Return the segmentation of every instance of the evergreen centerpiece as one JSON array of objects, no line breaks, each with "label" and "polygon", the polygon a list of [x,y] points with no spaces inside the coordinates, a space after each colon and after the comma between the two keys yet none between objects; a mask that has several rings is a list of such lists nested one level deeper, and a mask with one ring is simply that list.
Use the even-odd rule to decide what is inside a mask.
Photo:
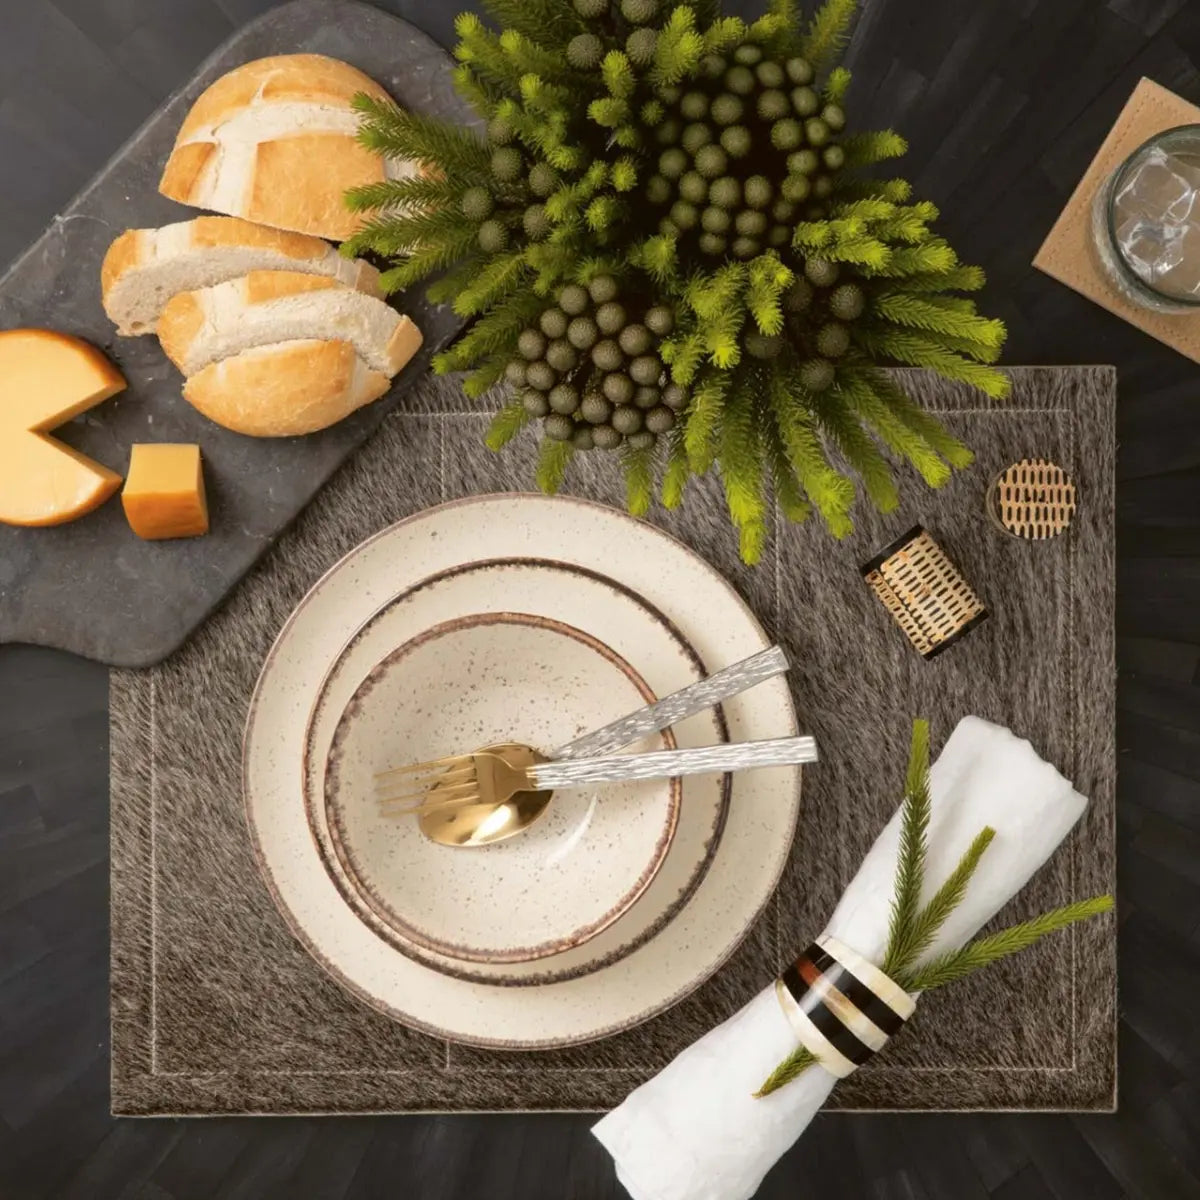
[{"label": "evergreen centerpiece", "polygon": [[912,197],[905,180],[870,178],[862,169],[904,152],[905,141],[893,132],[849,132],[845,100],[850,74],[835,64],[857,0],[829,0],[804,26],[790,0],[772,0],[768,14],[750,24],[720,14],[714,0],[484,0],[502,31],[495,34],[470,13],[459,16],[456,85],[487,122],[484,136],[359,96],[362,143],[383,155],[416,160],[428,169],[422,176],[356,189],[346,199],[368,218],[345,252],[373,252],[394,262],[383,283],[395,291],[444,271],[428,291],[474,322],[457,344],[434,359],[437,372],[473,369],[465,388],[474,397],[506,378],[517,397],[497,414],[487,440],[497,450],[533,420],[542,424],[538,485],[554,492],[575,452],[618,449],[624,460],[629,508],[639,514],[649,506],[659,459],[663,503],[678,506],[690,478],[717,467],[747,561],[760,557],[773,497],[785,517],[801,522],[815,509],[836,536],[849,532],[857,478],[874,505],[887,512],[899,503],[889,455],[906,460],[935,488],[972,460],[971,453],[879,370],[887,362],[923,366],[1001,398],[1009,382],[994,366],[1005,335],[1002,323],[981,317],[968,297],[985,280],[930,229],[937,209]]}]

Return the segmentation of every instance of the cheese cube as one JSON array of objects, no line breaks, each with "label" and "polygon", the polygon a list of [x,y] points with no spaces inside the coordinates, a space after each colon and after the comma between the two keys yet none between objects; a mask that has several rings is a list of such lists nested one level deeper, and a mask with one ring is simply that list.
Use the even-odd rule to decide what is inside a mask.
[{"label": "cheese cube", "polygon": [[208,533],[209,525],[199,446],[194,444],[133,444],[127,478],[121,497],[127,519],[134,533],[148,540],[194,536]]}]

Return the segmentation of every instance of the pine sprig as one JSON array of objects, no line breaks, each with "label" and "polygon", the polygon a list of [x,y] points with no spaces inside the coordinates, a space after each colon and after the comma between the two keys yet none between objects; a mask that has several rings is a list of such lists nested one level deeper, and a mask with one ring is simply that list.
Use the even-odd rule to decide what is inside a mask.
[{"label": "pine sprig", "polygon": [[438,176],[431,177],[418,175],[402,179],[388,180],[356,187],[348,190],[345,195],[345,204],[353,211],[380,210],[381,214],[400,209],[444,208],[458,203],[466,186],[461,178],[450,179]]},{"label": "pine sprig", "polygon": [[456,343],[433,358],[435,372],[442,374],[466,369],[480,359],[497,358],[502,368],[507,359],[506,350],[514,336],[539,315],[545,303],[537,295],[518,292],[480,318]]},{"label": "pine sprig", "polygon": [[881,371],[870,369],[865,372],[873,391],[900,421],[953,467],[957,469],[966,469],[974,460],[974,454],[926,411],[917,405]]},{"label": "pine sprig", "polygon": [[571,79],[571,73],[561,53],[546,49],[514,28],[507,28],[501,34],[499,40],[500,47],[520,77],[532,75],[551,82],[558,81],[566,83]]},{"label": "pine sprig", "polygon": [[459,62],[452,70],[452,80],[455,91],[481,116],[488,116],[502,97],[502,92],[492,83],[481,78],[469,62]]},{"label": "pine sprig", "polygon": [[911,184],[902,178],[880,179],[860,176],[853,172],[844,172],[833,180],[834,195],[838,200],[872,198],[889,201],[894,204],[904,203],[911,195]]},{"label": "pine sprig", "polygon": [[672,11],[666,22],[659,31],[654,54],[653,80],[660,85],[676,84],[695,68],[705,50],[704,40],[695,28],[695,14],[691,7],[681,5]]},{"label": "pine sprig", "polygon": [[904,280],[904,290],[910,294],[949,291],[976,291],[981,289],[987,281],[984,272],[976,266],[962,265],[942,271],[909,274]]},{"label": "pine sprig", "polygon": [[777,365],[772,374],[770,393],[770,411],[789,462],[808,500],[821,516],[829,530],[837,537],[845,536],[852,528],[849,513],[855,498],[854,484],[830,465],[821,442],[815,417],[807,402],[807,397],[786,363]]},{"label": "pine sprig", "polygon": [[482,258],[474,254],[468,254],[453,267],[428,284],[426,294],[431,302],[440,304],[450,302],[458,293],[477,273]]},{"label": "pine sprig", "polygon": [[823,98],[827,104],[842,104],[851,81],[851,72],[843,67],[836,67],[830,73],[826,81],[823,91]]},{"label": "pine sprig", "polygon": [[771,484],[780,513],[787,520],[794,523],[803,523],[811,516],[812,506],[804,495],[773,417],[768,413],[760,417],[760,436],[762,440],[764,457],[770,476]]},{"label": "pine sprig", "polygon": [[800,48],[802,55],[819,70],[826,68],[843,48],[848,37],[848,32],[858,7],[857,0],[827,0],[814,15],[801,41]]},{"label": "pine sprig", "polygon": [[932,238],[918,245],[895,248],[885,267],[873,272],[883,277],[902,278],[913,275],[951,271],[957,264],[957,258],[952,248],[940,238]]},{"label": "pine sprig", "polygon": [[931,806],[929,783],[929,723],[924,720],[914,720],[906,778],[897,865],[896,887],[890,916],[888,948],[881,970],[892,977],[911,961],[907,958],[919,917]]},{"label": "pine sprig", "polygon": [[773,335],[782,331],[784,318],[781,303],[782,294],[794,279],[794,272],[783,264],[774,253],[767,253],[757,257],[749,264],[746,294],[746,305],[762,334]]},{"label": "pine sprig", "polygon": [[619,50],[611,50],[603,59],[600,66],[601,78],[610,95],[619,100],[627,100],[635,90],[637,82],[632,66],[626,54]]},{"label": "pine sprig", "polygon": [[585,25],[572,4],[564,4],[559,0],[482,0],[484,8],[500,27],[514,29],[532,41],[544,46],[562,47],[571,37],[585,30]]},{"label": "pine sprig", "polygon": [[1115,905],[1111,895],[1100,895],[1063,906],[1024,922],[976,940],[957,950],[950,951],[911,971],[899,983],[909,992],[925,991],[954,982],[997,961],[1027,948],[1043,938],[1076,923],[1111,911]]},{"label": "pine sprig", "polygon": [[708,26],[702,34],[704,54],[721,53],[743,39],[746,34],[746,26],[739,17],[722,17]]},{"label": "pine sprig", "polygon": [[447,242],[458,244],[464,234],[474,237],[475,227],[463,222],[458,213],[450,209],[423,209],[408,209],[398,214],[384,213],[375,215],[365,222],[357,233],[344,244],[344,253],[354,255],[368,249],[387,258]]},{"label": "pine sprig", "polygon": [[514,401],[504,406],[494,415],[485,439],[487,447],[494,451],[499,451],[519,433],[525,428],[532,418],[520,401]]},{"label": "pine sprig", "polygon": [[472,282],[463,288],[456,297],[453,305],[455,312],[462,316],[472,316],[497,303],[511,294],[527,277],[526,258],[523,251],[517,250],[508,253],[495,256],[480,269]]},{"label": "pine sprig", "polygon": [[636,516],[642,516],[648,511],[653,500],[654,484],[653,455],[644,450],[632,450],[623,455],[623,463],[626,486],[626,504],[629,511]]},{"label": "pine sprig", "polygon": [[907,141],[892,129],[851,135],[842,142],[846,157],[846,165],[851,171],[893,158],[902,156],[907,150]]},{"label": "pine sprig", "polygon": [[764,475],[763,452],[754,410],[755,393],[765,389],[760,369],[740,372],[733,382],[723,413],[720,448],[721,475],[729,513],[738,532],[740,549],[744,561],[753,564],[760,559],[767,538],[766,506],[763,495]]},{"label": "pine sprig", "polygon": [[932,300],[904,292],[885,291],[876,295],[872,302],[872,310],[892,323],[936,334],[942,334],[977,343],[984,348],[998,350],[1004,341],[1006,332],[1002,322],[983,318],[970,312],[943,306]]},{"label": "pine sprig", "polygon": [[851,410],[874,431],[894,454],[910,462],[928,486],[936,488],[944,485],[950,478],[950,469],[932,446],[882,398],[876,385],[879,378],[868,370],[847,369],[842,373],[839,386]]},{"label": "pine sprig", "polygon": [[730,385],[730,376],[724,372],[711,371],[702,376],[694,390],[685,417],[684,444],[687,458],[692,470],[698,475],[703,475],[711,467],[715,453],[715,440],[720,427],[725,397]]},{"label": "pine sprig", "polygon": [[684,436],[684,426],[678,423],[670,436],[666,471],[665,469],[661,490],[661,497],[664,507],[671,509],[677,508],[682,504],[687,485],[692,476]]},{"label": "pine sprig", "polygon": [[928,947],[949,916],[965,896],[966,889],[983,855],[995,836],[995,830],[986,826],[975,838],[955,868],[930,900],[920,911],[904,934],[903,939],[888,948],[895,961],[890,975],[894,978],[905,975]]},{"label": "pine sprig", "polygon": [[550,495],[556,494],[560,490],[567,469],[575,453],[574,448],[570,442],[557,442],[550,439],[543,439],[540,446],[539,459],[536,471],[536,483],[543,492]]},{"label": "pine sprig", "polygon": [[801,37],[801,15],[798,0],[768,0],[767,10],[769,14],[777,18],[779,30],[769,41],[770,47],[787,56],[799,53]]},{"label": "pine sprig", "polygon": [[469,399],[479,399],[504,378],[506,361],[498,357],[483,361],[463,382],[463,392]]},{"label": "pine sprig", "polygon": [[812,396],[813,407],[821,426],[862,481],[869,498],[881,513],[892,512],[899,505],[899,496],[889,463],[870,436],[857,419],[840,389]]},{"label": "pine sprig", "polygon": [[414,160],[464,182],[485,178],[488,168],[488,155],[484,143],[471,131],[399,107],[393,103],[360,93],[353,98],[352,107],[361,115],[358,140],[366,148],[385,157]]},{"label": "pine sprig", "polygon": [[463,12],[455,19],[455,29],[458,40],[454,52],[459,61],[471,69],[483,87],[502,94],[518,94],[521,70],[512,63],[500,43],[500,38],[485,26],[474,13]]},{"label": "pine sprig", "polygon": [[945,377],[969,384],[995,399],[1005,398],[1011,389],[1011,383],[1005,375],[991,366],[971,361],[956,351],[947,349],[945,342],[914,332],[887,326],[868,327],[861,324],[853,329],[853,340],[869,355],[876,360],[891,358],[908,365],[932,369]]},{"label": "pine sprig", "polygon": [[818,1059],[806,1048],[801,1046],[778,1065],[772,1072],[757,1091],[753,1093],[754,1098],[763,1098],[792,1082],[812,1066],[817,1065]]},{"label": "pine sprig", "polygon": [[[459,260],[475,246],[475,235],[473,229],[465,228],[437,243],[419,248],[395,266],[383,272],[380,277],[380,286],[385,294],[401,291],[423,280],[435,272],[451,265]],[[361,253],[361,249],[371,249],[370,243],[360,243],[357,237],[343,244],[343,248],[350,247],[349,253]]]}]

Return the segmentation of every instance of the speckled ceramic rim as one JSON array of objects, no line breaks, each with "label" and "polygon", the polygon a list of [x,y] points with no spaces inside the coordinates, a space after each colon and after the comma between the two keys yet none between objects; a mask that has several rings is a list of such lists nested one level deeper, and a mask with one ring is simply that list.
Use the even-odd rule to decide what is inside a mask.
[{"label": "speckled ceramic rim", "polygon": [[[404,667],[406,657],[419,648],[462,631],[496,625],[534,627],[568,637],[592,650],[627,677],[648,705],[658,698],[640,675],[628,662],[593,636],[560,621],[524,613],[498,612],[453,619],[432,627],[393,650],[372,669],[356,689],[339,720],[330,746],[325,773],[325,814],[332,845],[346,875],[388,925],[410,941],[448,957],[483,963],[517,963],[543,959],[583,944],[613,924],[644,894],[664,863],[678,825],[682,789],[679,777],[667,781],[668,802],[664,823],[650,857],[633,884],[599,918],[557,939],[533,945],[491,950],[438,940],[412,924],[385,899],[357,862],[344,822],[344,810],[340,800],[340,768],[345,739],[360,705],[391,671]],[[669,729],[660,734],[669,749],[678,743]],[[342,890],[340,874],[333,880]],[[354,898],[343,893],[352,905]]]},{"label": "speckled ceramic rim", "polygon": [[[575,497],[548,498],[538,493],[501,493],[467,497],[423,511],[379,531],[344,556],[320,577],[282,626],[267,655],[251,698],[243,738],[243,794],[252,850],[273,901],[295,937],[329,975],[368,1006],[412,1028],[444,1040],[503,1050],[538,1050],[587,1043],[630,1029],[679,1002],[717,972],[736,951],[774,892],[790,855],[799,816],[800,769],[790,772],[794,781],[778,845],[766,845],[753,864],[764,871],[748,908],[738,914],[736,931],[726,935],[703,965],[621,1017],[598,1020],[586,1014],[561,1022],[562,1032],[547,1035],[546,1030],[506,1036],[497,1031],[495,1013],[472,1029],[448,1027],[444,1018],[420,1017],[375,993],[327,955],[285,896],[265,851],[255,817],[252,790],[255,727],[276,662],[287,648],[292,631],[315,597],[345,566],[383,540],[424,521],[478,506],[554,504],[573,506],[626,526],[630,534],[648,532],[706,572],[754,633],[756,646],[738,645],[737,658],[771,644],[759,621],[733,587],[703,559],[676,538],[608,506]],[[795,735],[797,726],[785,683],[769,681],[756,690],[763,694],[774,693],[784,706],[785,716],[771,736]],[[560,990],[605,985],[601,976],[591,975],[538,988],[534,994],[557,998]],[[659,936],[666,937],[686,923],[690,910],[701,901],[706,889],[699,887],[691,902]],[[452,979],[451,983],[464,988],[481,987],[501,998],[507,989],[487,989],[487,985]],[[562,1003],[574,1013],[574,992]],[[727,714],[738,707],[738,697],[727,703]],[[738,894],[745,897],[750,889],[745,880]],[[426,967],[432,979],[439,974]],[[627,965],[618,961],[611,970]],[[709,876],[717,872],[715,860]]]},{"label": "speckled ceramic rim", "polygon": [[[641,931],[607,953],[571,967],[556,968],[548,961],[544,971],[517,975],[427,955],[397,934],[366,896],[359,895],[343,876],[322,830],[328,828],[324,820],[323,789],[316,786],[313,779],[318,749],[314,737],[331,681],[355,646],[381,618],[416,594],[438,583],[480,571],[513,567],[550,570],[581,577],[616,592],[638,606],[670,636],[684,656],[691,661],[700,679],[706,672],[703,660],[679,628],[660,610],[623,584],[579,565],[543,558],[482,559],[438,572],[403,590],[378,609],[351,635],[325,673],[307,721],[303,770],[303,782],[308,823],[317,851],[341,894],[353,903],[363,920],[381,937],[401,953],[440,972],[464,980],[498,986],[528,987],[581,977],[615,963],[651,939],[673,919],[703,881],[718,847],[727,819],[733,779],[728,773],[721,777],[721,793],[709,837],[689,879],[662,913]],[[723,708],[718,704],[711,710],[719,741],[729,741],[728,725]]]}]

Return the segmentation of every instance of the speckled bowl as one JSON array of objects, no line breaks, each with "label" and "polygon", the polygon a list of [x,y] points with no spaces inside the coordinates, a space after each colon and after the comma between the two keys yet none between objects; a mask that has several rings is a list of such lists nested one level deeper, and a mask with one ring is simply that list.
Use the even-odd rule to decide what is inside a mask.
[{"label": "speckled bowl", "polygon": [[[603,969],[655,936],[688,901],[710,866],[728,813],[731,776],[687,776],[681,780],[682,798],[676,831],[665,860],[641,897],[622,917],[591,938],[550,957],[519,963],[476,962],[440,953],[409,938],[392,920],[391,914],[347,872],[334,844],[325,804],[325,766],[334,731],[349,699],[377,662],[436,623],[481,612],[517,611],[556,619],[565,618],[631,663],[656,695],[667,695],[703,677],[705,670],[697,653],[664,614],[616,582],[576,565],[540,559],[482,560],[438,573],[407,588],[370,617],[349,640],[322,681],[309,722],[305,749],[304,782],[308,822],[325,867],[344,898],[382,938],[401,952],[448,974],[506,986],[537,986]],[[677,724],[668,734],[681,747],[709,746],[728,740],[723,710],[719,706]],[[556,720],[553,743],[560,746],[573,732],[560,720]],[[662,739],[647,739],[628,750],[646,750],[666,744]]]},{"label": "speckled bowl", "polygon": [[506,741],[524,743],[547,754],[559,742],[601,726],[657,698],[633,667],[599,640],[564,622],[523,613],[484,613],[440,623],[394,650],[369,672],[342,713],[331,744],[325,774],[326,810],[335,850],[347,874],[409,940],[447,956],[479,962],[516,963],[544,958],[581,944],[614,923],[644,893],[665,860],[678,820],[681,788],[678,779],[622,783],[558,792],[541,819],[519,836],[486,847],[454,848],[426,839],[413,816],[399,817],[375,798],[375,777],[381,771]]}]

